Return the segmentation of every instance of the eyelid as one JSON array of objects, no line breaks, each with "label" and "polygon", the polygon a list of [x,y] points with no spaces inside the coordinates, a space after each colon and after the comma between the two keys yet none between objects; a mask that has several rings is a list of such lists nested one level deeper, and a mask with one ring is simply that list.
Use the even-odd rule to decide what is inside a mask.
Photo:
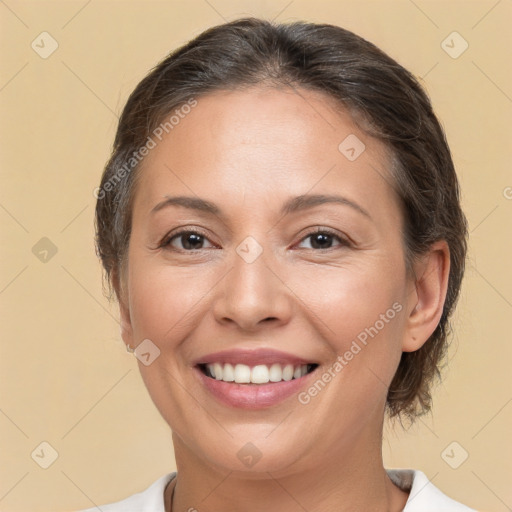
[{"label": "eyelid", "polygon": [[[318,233],[322,234],[326,234],[331,236],[339,240],[341,246],[353,246],[353,242],[345,235],[341,234],[337,231],[331,228],[323,227],[319,227],[321,226],[312,229],[310,228],[299,240],[299,244],[308,238]],[[336,249],[336,247],[331,247],[324,249],[310,249],[316,252],[323,252],[331,250]]]},{"label": "eyelid", "polygon": [[[188,250],[187,249],[171,248],[171,242],[175,239],[185,234],[193,233],[207,240],[210,244],[215,245],[204,232],[199,228],[192,226],[185,226],[176,229],[165,235],[156,248],[191,253],[198,252],[209,248],[203,248]],[[338,240],[341,247],[349,247],[353,246],[353,242],[345,235],[341,234],[332,228],[318,226],[315,228],[308,228],[308,229],[294,246],[298,245],[308,238],[317,234],[327,234]],[[316,252],[325,252],[330,250],[334,250],[338,247],[331,247],[323,249],[305,248]]]},{"label": "eyelid", "polygon": [[[190,226],[184,226],[186,227],[181,227],[166,234],[158,245],[158,249],[159,248],[167,249],[170,245],[173,239],[178,238],[182,235],[192,233],[202,237],[207,240],[210,244],[215,245],[209,238],[205,233],[205,232],[198,228]],[[184,249],[173,248],[173,250],[180,252],[197,252],[205,249],[188,250]]]}]

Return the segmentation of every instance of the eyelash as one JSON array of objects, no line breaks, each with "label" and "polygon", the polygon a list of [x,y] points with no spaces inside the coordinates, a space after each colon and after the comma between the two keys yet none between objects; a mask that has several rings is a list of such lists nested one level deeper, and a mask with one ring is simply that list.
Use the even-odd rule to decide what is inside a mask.
[{"label": "eyelash", "polygon": [[[181,252],[196,252],[206,249],[193,249],[189,250],[185,249],[178,249],[171,246],[172,241],[186,234],[194,234],[205,239],[208,239],[201,231],[191,228],[186,228],[166,236],[159,245],[158,248],[162,248],[170,251]],[[341,247],[350,247],[351,243],[345,238],[328,228],[317,228],[317,229],[306,234],[300,241],[301,242],[312,236],[319,234],[329,235],[338,241]],[[325,252],[336,249],[336,247],[329,247],[325,249],[306,248],[310,250]]]}]

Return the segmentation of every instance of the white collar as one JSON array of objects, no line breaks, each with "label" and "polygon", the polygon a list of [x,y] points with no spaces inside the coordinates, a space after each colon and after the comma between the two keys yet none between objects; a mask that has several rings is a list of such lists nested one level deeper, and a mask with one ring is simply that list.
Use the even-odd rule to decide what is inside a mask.
[{"label": "white collar", "polygon": [[[477,512],[449,498],[433,485],[423,472],[410,469],[386,469],[387,473],[391,480],[400,488],[410,494],[403,512],[458,512]],[[165,512],[164,503],[164,490],[168,483],[176,476],[176,471],[162,476],[144,490],[120,501],[101,506],[102,512],[147,512]],[[94,507],[80,512],[97,512],[98,508]]]}]

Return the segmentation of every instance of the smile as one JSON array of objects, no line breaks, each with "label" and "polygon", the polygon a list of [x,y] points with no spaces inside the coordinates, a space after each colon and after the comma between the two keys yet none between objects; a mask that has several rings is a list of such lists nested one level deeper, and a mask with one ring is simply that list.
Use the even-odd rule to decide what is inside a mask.
[{"label": "smile", "polygon": [[267,408],[278,404],[304,390],[310,383],[317,371],[319,364],[308,357],[304,357],[271,349],[260,348],[255,350],[237,349],[226,350],[205,355],[197,359],[193,363],[194,373],[199,380],[202,388],[208,397],[213,397],[221,404],[232,408],[251,409],[258,409]]},{"label": "smile", "polygon": [[299,364],[295,365],[289,364],[284,365],[277,363],[269,365],[260,364],[252,367],[246,364],[214,363],[200,365],[198,366],[207,377],[225,382],[233,382],[239,384],[257,384],[278,383],[282,381],[289,381],[297,379],[311,372],[316,368],[317,364]]}]

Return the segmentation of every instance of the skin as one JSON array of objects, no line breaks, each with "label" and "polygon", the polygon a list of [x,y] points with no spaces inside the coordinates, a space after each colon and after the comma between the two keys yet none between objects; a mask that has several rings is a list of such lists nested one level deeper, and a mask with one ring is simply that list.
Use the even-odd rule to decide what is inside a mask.
[{"label": "skin", "polygon": [[[166,509],[174,512],[190,510],[248,512],[266,510],[324,512],[349,510],[402,511],[408,496],[391,482],[382,466],[381,443],[387,389],[396,370],[402,351],[416,351],[430,336],[441,318],[449,270],[449,252],[445,241],[438,242],[414,267],[416,278],[407,277],[401,234],[403,221],[398,198],[393,188],[386,147],[363,132],[346,112],[340,112],[330,98],[316,91],[256,87],[245,91],[211,93],[198,99],[198,104],[145,158],[133,205],[133,222],[126,266],[121,273],[119,294],[123,340],[132,347],[149,338],[162,352],[148,367],[139,362],[141,374],[154,403],[172,429],[178,477],[165,491]],[[276,406],[244,412],[216,401],[195,377],[191,362],[206,354],[230,348],[274,348],[318,362],[321,376],[360,334],[397,302],[403,309],[305,406],[294,395]],[[327,203],[283,216],[278,212],[288,198],[304,194],[341,194],[367,211],[371,219],[346,204]],[[222,216],[171,205],[151,215],[153,207],[171,194],[199,197],[216,204],[222,211]],[[366,150],[352,163],[337,148],[350,133],[365,143]],[[248,235],[256,239],[264,251],[253,263],[247,263],[235,250]],[[250,441],[263,455],[253,467],[246,467],[236,455]],[[161,244],[181,227],[196,228],[204,236],[190,249],[190,236],[175,237],[166,248]],[[316,228],[329,228],[349,242],[348,246],[332,235],[319,247],[311,235]]]}]

